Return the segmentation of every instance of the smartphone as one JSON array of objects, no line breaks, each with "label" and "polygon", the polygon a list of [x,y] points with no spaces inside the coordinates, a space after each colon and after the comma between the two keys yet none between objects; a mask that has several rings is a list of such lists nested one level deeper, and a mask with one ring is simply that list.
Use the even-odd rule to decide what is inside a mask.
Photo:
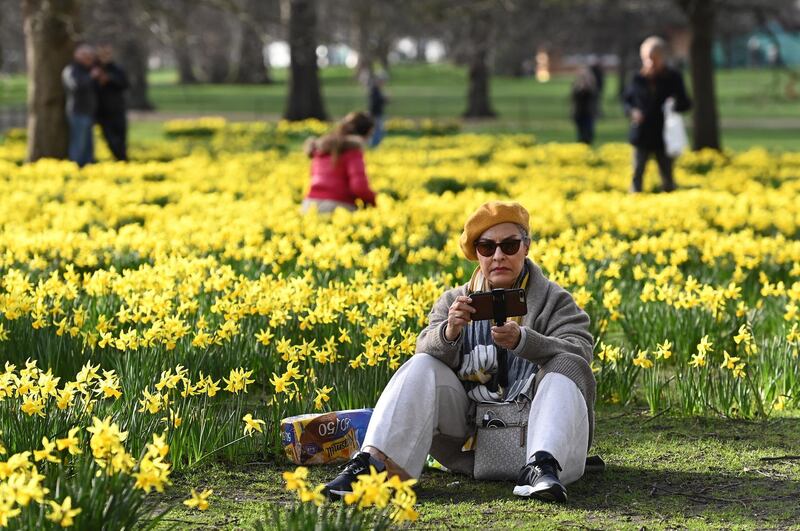
[{"label": "smartphone", "polygon": [[475,292],[469,295],[472,300],[471,306],[475,307],[476,311],[471,317],[472,321],[487,320],[494,320],[494,304],[493,297],[496,293],[497,296],[502,298],[501,303],[505,310],[505,317],[523,316],[527,313],[527,309],[525,293],[524,289],[500,289],[491,291]]}]

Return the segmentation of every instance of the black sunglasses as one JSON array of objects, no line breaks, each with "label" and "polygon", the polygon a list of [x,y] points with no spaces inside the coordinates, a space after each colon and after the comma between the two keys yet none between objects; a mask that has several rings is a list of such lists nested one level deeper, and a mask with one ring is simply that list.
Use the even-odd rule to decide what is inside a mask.
[{"label": "black sunglasses", "polygon": [[477,240],[474,244],[477,253],[485,257],[490,257],[494,255],[497,247],[500,247],[502,253],[509,256],[515,255],[519,250],[523,239],[508,239],[501,242],[497,242],[490,240]]}]

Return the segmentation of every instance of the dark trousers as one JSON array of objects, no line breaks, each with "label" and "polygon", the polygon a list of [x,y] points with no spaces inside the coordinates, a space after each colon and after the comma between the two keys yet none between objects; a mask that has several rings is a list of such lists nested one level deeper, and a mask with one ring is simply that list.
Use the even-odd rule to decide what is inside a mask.
[{"label": "dark trousers", "polygon": [[101,127],[103,135],[109,148],[116,160],[127,161],[127,120],[125,114],[123,113],[118,115],[104,115],[98,117],[98,123]]},{"label": "dark trousers", "polygon": [[574,118],[577,129],[577,140],[580,142],[591,145],[593,143],[594,135],[594,116],[578,116]]},{"label": "dark trousers", "polygon": [[641,192],[643,176],[646,168],[647,162],[651,155],[655,155],[662,183],[662,190],[669,193],[675,189],[675,184],[673,178],[673,159],[666,154],[664,148],[647,148],[634,146],[634,169],[631,187],[631,192]]}]

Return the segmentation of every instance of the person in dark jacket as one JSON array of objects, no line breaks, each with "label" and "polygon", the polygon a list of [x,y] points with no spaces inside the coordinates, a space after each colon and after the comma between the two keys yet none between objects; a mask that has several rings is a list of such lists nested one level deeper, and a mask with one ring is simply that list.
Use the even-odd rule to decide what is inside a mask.
[{"label": "person in dark jacket", "polygon": [[113,47],[109,44],[103,44],[98,47],[98,64],[102,70],[97,82],[98,107],[97,112],[97,121],[101,127],[103,135],[112,153],[117,160],[127,161],[127,125],[125,91],[129,88],[129,84],[126,73],[118,64],[113,61]]},{"label": "person in dark jacket", "polygon": [[588,68],[583,68],[578,74],[573,84],[571,96],[572,104],[572,118],[576,125],[578,141],[590,145],[593,143],[594,135],[594,126],[597,113],[597,89],[594,76]]},{"label": "person in dark jacket", "polygon": [[383,87],[386,79],[386,74],[380,71],[370,79],[369,98],[369,112],[373,119],[375,124],[370,141],[370,147],[377,147],[385,135],[384,122],[384,117],[385,107],[388,99],[383,91]]},{"label": "person in dark jacket", "polygon": [[605,75],[601,61],[598,57],[593,56],[590,62],[589,67],[590,71],[594,78],[596,90],[596,117],[603,117],[602,103],[605,83]]},{"label": "person in dark jacket", "polygon": [[641,44],[640,53],[643,68],[635,75],[625,91],[623,101],[626,114],[631,120],[629,140],[634,147],[634,170],[630,192],[635,193],[642,192],[642,179],[648,158],[653,154],[658,164],[663,191],[668,192],[675,189],[672,164],[674,160],[666,154],[663,136],[664,122],[663,106],[667,100],[672,100],[675,112],[684,112],[691,108],[691,101],[686,92],[682,76],[679,72],[667,66],[665,60],[665,42],[659,37],[649,37]]},{"label": "person in dark jacket", "polygon": [[66,97],[66,103],[65,110],[69,126],[69,138],[68,157],[81,167],[94,161],[93,127],[94,119],[97,108],[97,96],[95,88],[95,82],[101,75],[100,68],[95,65],[95,49],[87,44],[80,44],[75,48],[73,61],[62,70],[62,80]]}]

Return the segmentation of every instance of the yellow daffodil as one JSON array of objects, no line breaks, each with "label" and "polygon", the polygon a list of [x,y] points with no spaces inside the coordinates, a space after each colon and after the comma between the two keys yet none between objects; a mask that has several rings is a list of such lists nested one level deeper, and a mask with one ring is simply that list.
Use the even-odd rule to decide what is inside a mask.
[{"label": "yellow daffodil", "polygon": [[316,390],[316,395],[314,401],[315,409],[319,410],[323,409],[323,404],[330,400],[329,394],[333,391],[333,387],[325,386]]},{"label": "yellow daffodil", "polygon": [[198,494],[194,488],[191,488],[190,498],[183,501],[183,504],[190,508],[195,508],[201,511],[206,511],[209,507],[208,499],[213,493],[213,489],[206,489],[199,493]]},{"label": "yellow daffodil", "polygon": [[698,353],[692,355],[689,365],[696,368],[703,367],[706,365],[706,354],[698,352]]},{"label": "yellow daffodil", "polygon": [[724,360],[720,367],[721,368],[726,368],[733,371],[736,366],[736,363],[740,361],[740,358],[731,356],[727,351],[724,351]]},{"label": "yellow daffodil", "polygon": [[666,340],[662,343],[657,345],[656,356],[658,358],[669,359],[672,354],[672,344],[669,340]]},{"label": "yellow daffodil", "polygon": [[79,447],[80,441],[77,436],[78,432],[82,429],[79,427],[73,427],[68,431],[67,437],[56,440],[56,444],[59,451],[68,450],[69,454],[76,455],[83,453]]},{"label": "yellow daffodil", "polygon": [[644,369],[648,369],[653,367],[653,361],[648,358],[648,350],[639,350],[638,354],[632,361],[634,365],[640,367]]},{"label": "yellow daffodil", "polygon": [[252,432],[255,430],[262,434],[263,431],[262,426],[266,423],[262,420],[252,418],[252,414],[248,413],[242,419],[245,424],[244,431],[244,435],[252,436]]},{"label": "yellow daffodil", "polygon": [[297,490],[305,486],[305,482],[308,476],[308,468],[300,466],[296,468],[294,472],[285,471],[282,475],[283,478],[286,482],[286,490],[291,491]]},{"label": "yellow daffodil", "polygon": [[61,504],[57,503],[56,501],[48,500],[48,503],[50,507],[50,513],[47,514],[46,518],[62,527],[71,527],[74,523],[74,517],[81,513],[82,509],[80,508],[72,508],[72,500],[70,496],[66,496]]}]

